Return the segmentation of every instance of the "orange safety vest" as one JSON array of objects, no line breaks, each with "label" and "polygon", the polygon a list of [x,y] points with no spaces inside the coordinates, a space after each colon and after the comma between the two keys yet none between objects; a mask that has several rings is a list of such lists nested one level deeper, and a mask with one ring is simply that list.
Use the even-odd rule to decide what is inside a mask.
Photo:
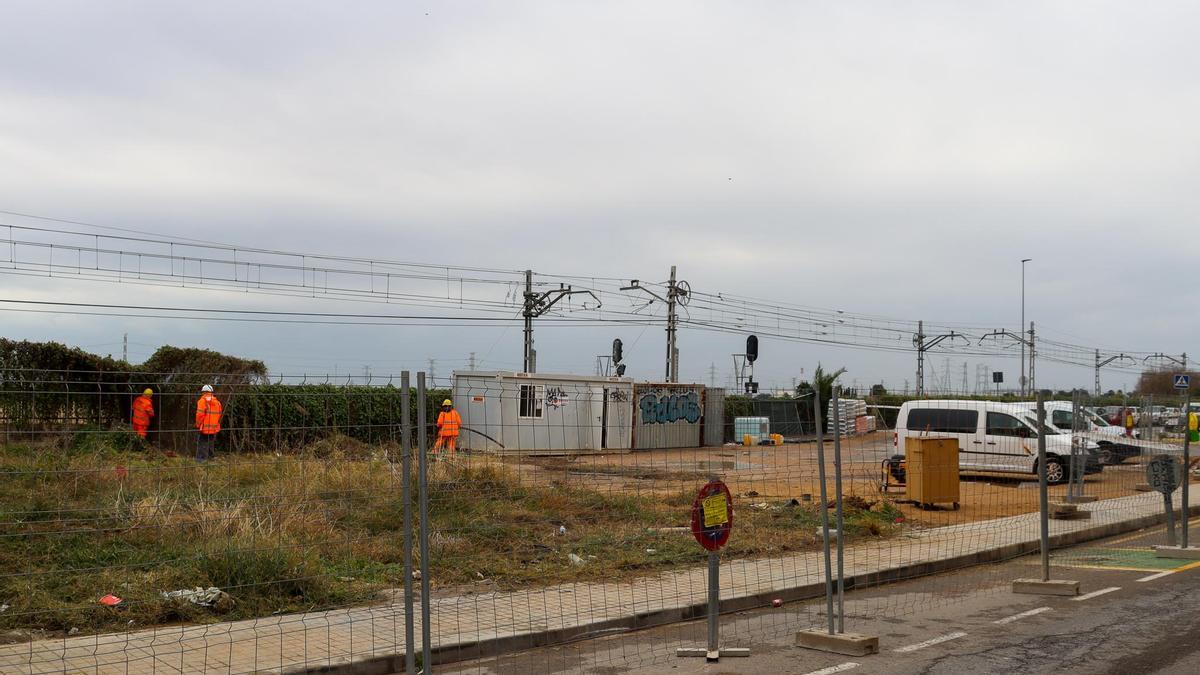
[{"label": "orange safety vest", "polygon": [[201,434],[213,435],[219,432],[222,413],[222,405],[211,393],[207,393],[199,399],[196,410],[195,423]]},{"label": "orange safety vest", "polygon": [[460,414],[452,408],[449,412],[443,411],[439,413],[437,420],[437,425],[439,429],[439,436],[458,436],[462,422]]},{"label": "orange safety vest", "polygon": [[150,423],[150,418],[154,416],[154,411],[151,399],[143,394],[134,400],[132,407],[132,422],[133,426],[148,427]]}]

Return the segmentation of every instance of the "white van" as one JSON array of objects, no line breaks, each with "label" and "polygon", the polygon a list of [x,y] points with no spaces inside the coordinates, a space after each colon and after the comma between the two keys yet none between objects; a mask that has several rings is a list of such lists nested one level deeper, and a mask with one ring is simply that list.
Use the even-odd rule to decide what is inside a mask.
[{"label": "white van", "polygon": [[[902,455],[905,451],[905,440],[910,437],[925,436],[949,437],[958,439],[960,469],[966,471],[1016,473],[1037,475],[1037,417],[1022,405],[983,401],[919,400],[906,402],[899,409],[894,437],[896,452]],[[1068,481],[1073,436],[1069,434],[1061,434],[1047,424],[1045,430],[1047,460],[1046,465],[1048,482],[1054,484]],[[1099,473],[1103,469],[1095,455],[1098,445],[1081,440],[1087,452],[1084,474]]]},{"label": "white van", "polygon": [[[1101,464],[1118,464],[1131,457],[1139,455],[1141,451],[1139,447],[1120,441],[1125,437],[1125,429],[1119,426],[1111,425],[1100,416],[1086,408],[1082,408],[1083,423],[1080,430],[1092,434],[1098,447],[1096,454]],[[1066,401],[1047,401],[1043,403],[1046,411],[1046,423],[1064,434],[1072,434],[1074,427],[1073,403]],[[1018,403],[1023,407],[1036,417],[1036,403]],[[1139,430],[1133,429],[1133,438],[1139,438]],[[1104,438],[1094,438],[1100,435]]]}]

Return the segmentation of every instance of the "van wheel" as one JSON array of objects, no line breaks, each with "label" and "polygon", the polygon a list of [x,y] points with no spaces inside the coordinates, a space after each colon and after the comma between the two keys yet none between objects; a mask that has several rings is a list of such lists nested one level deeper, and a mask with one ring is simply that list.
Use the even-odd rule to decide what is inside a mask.
[{"label": "van wheel", "polygon": [[1111,448],[1106,445],[1101,445],[1097,453],[1097,458],[1100,464],[1106,465],[1110,465],[1118,463],[1116,457]]},{"label": "van wheel", "polygon": [[1047,483],[1053,485],[1060,484],[1067,481],[1067,472],[1059,457],[1048,457],[1046,460],[1046,471]]}]

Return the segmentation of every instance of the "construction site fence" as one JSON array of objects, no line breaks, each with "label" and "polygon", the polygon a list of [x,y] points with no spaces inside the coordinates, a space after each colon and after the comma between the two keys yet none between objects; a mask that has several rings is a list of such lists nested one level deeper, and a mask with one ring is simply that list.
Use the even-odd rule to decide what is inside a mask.
[{"label": "construction site fence", "polygon": [[[89,389],[85,379],[26,372],[4,378],[0,401],[6,444],[0,456],[0,557],[8,563],[0,581],[1,672],[122,672],[159,667],[213,672],[310,671],[345,666],[459,672],[517,663],[531,672],[571,669],[571,662],[634,668],[675,659],[675,648],[703,645],[708,555],[693,535],[694,502],[709,481],[721,480],[731,492],[734,517],[728,541],[720,551],[720,599],[727,616],[722,645],[747,648],[767,636],[806,631],[868,631],[877,621],[920,614],[967,593],[1011,593],[1004,568],[936,578],[941,593],[912,593],[893,585],[969,565],[1022,558],[1033,575],[1065,576],[1096,528],[1155,528],[1137,546],[1178,542],[1161,526],[1168,503],[1181,521],[1181,495],[1147,489],[1152,462],[1184,464],[1186,430],[1154,406],[1182,407],[1186,401],[1129,400],[1142,413],[1132,428],[1108,426],[1088,396],[996,401],[963,396],[907,400],[883,413],[866,400],[843,396],[839,387],[801,399],[763,404],[676,384],[455,379],[451,388],[431,389],[424,373],[402,373],[389,383],[221,383],[215,393],[227,406],[213,457],[193,456],[195,387],[143,380]],[[143,387],[152,387],[158,413],[145,440],[132,433],[128,408]],[[668,633],[665,641],[598,642],[589,638],[649,628]],[[785,420],[812,424],[792,435],[775,432],[770,410],[786,405]],[[570,642],[573,655],[527,649]],[[1088,558],[1135,554],[1098,548]],[[437,420],[448,397],[457,413]]]}]

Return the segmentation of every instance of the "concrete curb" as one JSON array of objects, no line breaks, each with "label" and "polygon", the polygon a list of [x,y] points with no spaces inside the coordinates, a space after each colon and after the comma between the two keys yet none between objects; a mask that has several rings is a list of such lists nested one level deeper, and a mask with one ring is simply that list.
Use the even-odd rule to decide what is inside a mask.
[{"label": "concrete curb", "polygon": [[[498,637],[482,641],[457,643],[435,647],[431,651],[433,665],[453,663],[548,646],[565,644],[579,640],[701,619],[707,615],[707,602],[701,602],[683,606],[611,619],[573,627]],[[1035,539],[964,555],[910,564],[879,571],[845,577],[845,590],[861,589],[984,564],[1003,562],[1040,551],[1040,542]],[[302,666],[281,671],[287,675],[385,675],[404,672],[404,652],[312,667]],[[725,599],[721,603],[721,614],[728,614],[771,606],[773,600],[798,601],[824,597],[825,582],[799,586]],[[1164,522],[1166,514],[1155,514],[1050,536],[1050,548],[1062,548],[1142,529]],[[1200,504],[1190,508],[1191,516],[1200,515]]]}]

